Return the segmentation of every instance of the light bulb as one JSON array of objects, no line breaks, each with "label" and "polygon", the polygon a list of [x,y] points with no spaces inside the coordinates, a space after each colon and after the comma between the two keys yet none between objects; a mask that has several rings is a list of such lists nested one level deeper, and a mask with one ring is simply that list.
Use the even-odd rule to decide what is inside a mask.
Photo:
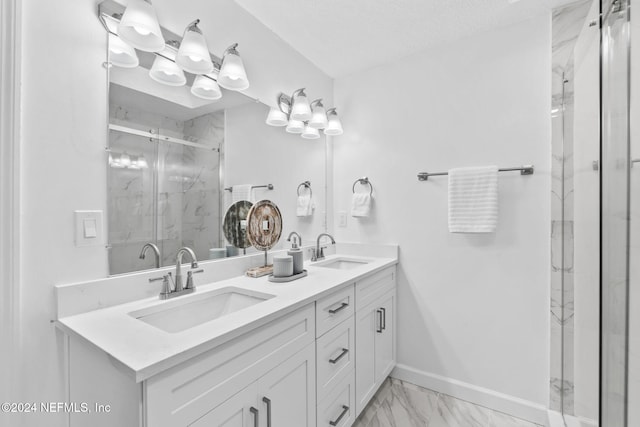
[{"label": "light bulb", "polygon": [[305,126],[303,122],[302,121],[294,120],[289,120],[289,121],[285,130],[289,133],[299,134],[303,132]]},{"label": "light bulb", "polygon": [[224,88],[237,91],[246,89],[249,87],[249,83],[244,66],[243,62],[237,50],[236,51],[237,44],[234,44],[225,51],[218,80],[219,85]]},{"label": "light bulb", "polygon": [[171,86],[183,86],[186,82],[186,78],[183,71],[172,61],[168,59],[158,55],[155,59],[149,74],[152,79],[160,83]]},{"label": "light bulb", "polygon": [[135,49],[114,34],[109,34],[109,61],[116,66],[126,68],[136,68],[139,64],[139,60],[136,54]]},{"label": "light bulb", "polygon": [[193,74],[206,74],[212,72],[214,67],[210,55],[205,38],[202,32],[197,26],[200,20],[196,20],[188,25],[184,32],[183,39],[180,45],[176,58],[176,63],[184,70]]},{"label": "light bulb", "polygon": [[123,153],[120,157],[120,161],[119,162],[122,167],[127,168],[130,166],[131,166],[131,159],[129,155],[127,153]]},{"label": "light bulb", "polygon": [[135,48],[145,51],[152,52],[157,52],[162,50],[165,46],[165,42],[161,32],[156,13],[150,1],[140,0],[129,0],[128,4],[117,29],[117,33],[122,39]]},{"label": "light bulb", "polygon": [[321,129],[326,127],[328,123],[327,114],[326,116],[326,111],[320,99],[311,102],[312,116],[308,124],[311,127],[317,129]]},{"label": "light bulb", "polygon": [[311,126],[307,125],[302,133],[302,138],[309,139],[317,139],[320,137],[318,129],[310,127]]},{"label": "light bulb", "polygon": [[343,131],[342,125],[338,116],[335,107],[327,111],[328,122],[327,126],[324,130],[325,135],[342,135]]},{"label": "light bulb", "polygon": [[191,92],[193,95],[206,100],[216,100],[221,98],[222,96],[221,90],[219,86],[216,81],[211,78],[207,77],[203,75],[198,75],[195,79],[191,89]]},{"label": "light bulb", "polygon": [[283,112],[277,108],[272,107],[269,111],[268,115],[266,119],[266,124],[272,126],[286,126],[289,122],[287,115]]},{"label": "light bulb", "polygon": [[307,121],[312,118],[312,114],[308,99],[303,89],[299,89],[294,92],[292,97],[291,118],[294,120]]}]

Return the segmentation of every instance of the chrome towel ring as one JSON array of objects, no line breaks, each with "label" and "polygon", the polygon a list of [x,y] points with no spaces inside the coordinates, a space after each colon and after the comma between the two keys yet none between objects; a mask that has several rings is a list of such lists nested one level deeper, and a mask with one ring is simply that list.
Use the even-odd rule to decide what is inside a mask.
[{"label": "chrome towel ring", "polygon": [[300,196],[300,191],[301,187],[305,187],[309,190],[309,194],[311,198],[312,196],[312,192],[311,185],[310,181],[306,181],[300,184],[299,185],[297,189],[297,195]]},{"label": "chrome towel ring", "polygon": [[355,193],[355,187],[357,183],[359,183],[363,185],[369,185],[370,189],[370,195],[374,194],[373,193],[373,186],[368,177],[362,177],[364,178],[360,178],[355,181],[352,187],[352,192]]}]

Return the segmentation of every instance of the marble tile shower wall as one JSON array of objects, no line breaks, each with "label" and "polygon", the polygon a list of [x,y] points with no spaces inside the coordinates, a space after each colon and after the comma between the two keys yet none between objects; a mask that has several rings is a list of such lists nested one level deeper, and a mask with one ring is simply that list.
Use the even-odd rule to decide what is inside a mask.
[{"label": "marble tile shower wall", "polygon": [[[166,142],[150,144],[147,138],[116,131],[110,131],[110,145],[113,152],[126,152],[131,155],[143,155],[150,167],[146,169],[110,169],[108,183],[108,216],[110,252],[110,273],[115,274],[153,267],[153,256],[143,260],[138,259],[140,248],[146,242],[156,242],[161,251],[163,265],[173,264],[178,247],[187,246],[194,248],[199,259],[207,259],[209,248],[220,246],[220,218],[219,195],[220,188],[219,149],[224,143],[224,112],[213,113],[184,122],[127,107],[110,106],[111,122],[138,129],[159,129],[162,134],[211,146],[211,150]],[[154,190],[154,165],[158,172]]]},{"label": "marble tile shower wall", "polygon": [[574,311],[574,289],[573,252],[574,248],[573,193],[573,59],[573,50],[579,34],[588,12],[591,1],[585,0],[554,10],[552,18],[552,151],[551,248],[550,303],[550,352],[550,409],[573,415],[574,365],[573,349]]}]

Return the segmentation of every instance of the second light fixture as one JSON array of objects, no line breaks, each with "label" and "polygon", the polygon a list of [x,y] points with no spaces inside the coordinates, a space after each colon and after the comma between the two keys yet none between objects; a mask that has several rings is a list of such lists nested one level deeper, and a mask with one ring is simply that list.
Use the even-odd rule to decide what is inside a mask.
[{"label": "second light fixture", "polygon": [[301,134],[304,139],[316,139],[320,137],[319,130],[323,128],[326,135],[341,135],[343,131],[342,125],[334,107],[326,111],[321,99],[317,99],[309,103],[304,87],[295,91],[290,97],[282,93],[278,96],[277,107],[271,107],[266,119],[266,124],[273,126],[286,126],[285,130],[289,133]]}]

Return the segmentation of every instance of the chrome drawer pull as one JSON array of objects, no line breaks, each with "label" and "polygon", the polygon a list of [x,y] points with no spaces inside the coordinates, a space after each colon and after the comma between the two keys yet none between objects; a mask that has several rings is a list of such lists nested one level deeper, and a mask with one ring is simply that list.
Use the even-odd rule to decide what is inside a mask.
[{"label": "chrome drawer pull", "polygon": [[254,416],[254,427],[259,427],[259,410],[251,406],[250,411]]},{"label": "chrome drawer pull", "polygon": [[329,363],[334,364],[335,364],[343,357],[349,352],[349,350],[345,348],[343,348],[341,353],[337,357],[333,359],[329,359]]},{"label": "chrome drawer pull", "polygon": [[381,329],[384,330],[386,330],[386,309],[384,308],[380,308],[380,309],[382,312],[382,325]]},{"label": "chrome drawer pull", "polygon": [[331,314],[335,314],[349,306],[349,304],[344,302],[343,302],[340,307],[339,307],[335,309],[331,309],[327,311]]},{"label": "chrome drawer pull", "polygon": [[378,333],[382,333],[383,329],[382,328],[382,311],[379,309],[376,310],[376,311],[378,315],[378,326],[376,326],[376,332]]},{"label": "chrome drawer pull", "polygon": [[334,421],[330,421],[329,424],[332,426],[337,426],[341,420],[346,414],[349,410],[349,407],[345,405],[343,405],[343,409],[341,413],[338,418]]},{"label": "chrome drawer pull", "polygon": [[267,427],[271,427],[271,400],[266,397],[263,397],[262,401],[266,404],[267,408]]}]

